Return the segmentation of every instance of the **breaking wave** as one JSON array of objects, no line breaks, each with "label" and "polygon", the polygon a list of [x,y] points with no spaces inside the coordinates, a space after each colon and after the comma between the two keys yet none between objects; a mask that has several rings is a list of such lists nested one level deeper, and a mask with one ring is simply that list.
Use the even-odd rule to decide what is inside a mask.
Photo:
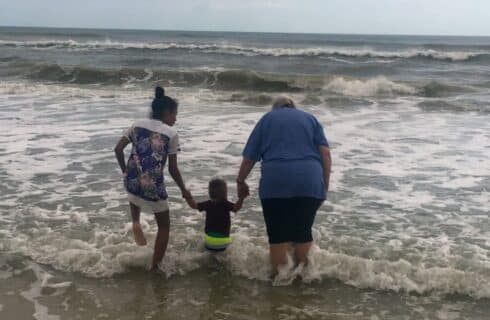
[{"label": "breaking wave", "polygon": [[350,80],[343,77],[336,77],[325,86],[326,90],[340,94],[359,97],[365,96],[388,95],[409,95],[417,93],[417,89],[406,84],[397,83],[389,80],[384,77],[380,77],[364,80],[352,79]]},{"label": "breaking wave", "polygon": [[301,90],[288,81],[275,76],[246,70],[190,70],[186,71],[174,70],[154,70],[147,68],[100,69],[82,66],[61,66],[57,64],[49,64],[19,59],[9,59],[10,67],[22,76],[31,80],[38,80],[72,84],[95,84],[110,85],[159,83],[166,86],[188,87],[195,86],[220,90],[241,90],[271,92],[291,92]]},{"label": "breaking wave", "polygon": [[[64,66],[14,57],[0,58],[0,71],[11,76],[19,76],[29,80],[79,85],[138,85],[143,86],[158,83],[165,86],[178,87],[195,87],[216,90],[240,92],[248,91],[266,93],[283,92],[288,93],[307,92],[313,95],[336,95],[354,97],[374,97],[379,96],[386,97],[407,96],[411,95],[431,98],[446,97],[461,93],[470,92],[472,88],[452,85],[436,81],[422,82],[402,82],[391,80],[384,76],[356,78],[329,74],[318,75],[298,74],[282,74],[268,73],[239,69],[204,69],[170,70],[147,68],[122,68],[114,69],[83,66]],[[253,104],[269,104],[271,99],[268,95],[262,95],[242,96],[238,94],[228,100],[233,101],[253,102]]]}]

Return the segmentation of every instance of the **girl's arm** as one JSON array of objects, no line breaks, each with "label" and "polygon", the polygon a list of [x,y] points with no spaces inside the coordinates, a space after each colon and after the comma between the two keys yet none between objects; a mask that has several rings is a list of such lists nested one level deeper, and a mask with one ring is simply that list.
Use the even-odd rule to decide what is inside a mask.
[{"label": "girl's arm", "polygon": [[126,146],[130,143],[129,139],[125,136],[123,136],[119,141],[115,147],[114,150],[117,160],[123,174],[126,173],[126,165],[124,157],[124,150]]},{"label": "girl's arm", "polygon": [[191,198],[185,198],[185,199],[187,203],[191,208],[196,210],[197,208],[198,210],[198,206],[193,197],[189,197]]},{"label": "girl's arm", "polygon": [[324,145],[320,145],[319,147],[319,151],[321,156],[323,167],[323,172],[325,188],[325,192],[328,192],[329,188],[329,184],[331,168],[332,161],[331,160],[331,156],[330,149]]},{"label": "girl's arm", "polygon": [[187,199],[192,197],[191,193],[187,190],[184,183],[177,164],[177,154],[171,154],[167,157],[169,157],[169,172],[173,179],[176,183],[181,191],[183,198]]}]

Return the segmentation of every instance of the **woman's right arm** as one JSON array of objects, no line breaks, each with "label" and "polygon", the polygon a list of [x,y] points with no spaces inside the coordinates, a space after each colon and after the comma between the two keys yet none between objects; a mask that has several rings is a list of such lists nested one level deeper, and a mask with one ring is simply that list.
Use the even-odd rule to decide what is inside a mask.
[{"label": "woman's right arm", "polygon": [[245,181],[248,176],[253,168],[256,162],[260,161],[261,157],[262,134],[262,128],[265,116],[263,116],[255,126],[250,135],[245,146],[242,154],[243,156],[238,175],[236,180],[237,184],[237,193],[239,198],[244,198],[249,196],[249,189],[248,185]]},{"label": "woman's right arm", "polygon": [[328,192],[329,188],[329,184],[331,168],[332,161],[331,160],[331,155],[330,150],[327,146],[323,145],[318,146],[321,157],[323,168],[323,175],[325,187],[325,192]]},{"label": "woman's right arm", "polygon": [[237,184],[237,189],[238,197],[240,198],[244,198],[248,196],[249,196],[249,188],[246,182],[245,181],[255,164],[255,161],[252,160],[245,157],[243,157],[240,167],[238,175],[236,180]]},{"label": "woman's right arm", "polygon": [[129,140],[126,136],[123,136],[119,141],[115,147],[114,150],[117,160],[123,174],[126,173],[126,165],[124,157],[124,148],[128,145],[130,141]]}]

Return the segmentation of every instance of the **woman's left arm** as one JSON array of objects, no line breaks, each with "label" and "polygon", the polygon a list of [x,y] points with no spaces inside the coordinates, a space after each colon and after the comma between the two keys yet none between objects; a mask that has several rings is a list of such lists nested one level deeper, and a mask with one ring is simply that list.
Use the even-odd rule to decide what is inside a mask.
[{"label": "woman's left arm", "polygon": [[177,160],[177,154],[171,154],[168,156],[169,162],[169,172],[173,179],[176,183],[181,191],[183,198],[191,198],[192,196],[191,194],[186,188],[178,167]]},{"label": "woman's left arm", "polygon": [[322,161],[323,169],[323,175],[325,187],[325,192],[328,192],[329,188],[329,184],[331,168],[332,163],[330,150],[327,146],[323,145],[319,145],[321,146],[318,146]]}]

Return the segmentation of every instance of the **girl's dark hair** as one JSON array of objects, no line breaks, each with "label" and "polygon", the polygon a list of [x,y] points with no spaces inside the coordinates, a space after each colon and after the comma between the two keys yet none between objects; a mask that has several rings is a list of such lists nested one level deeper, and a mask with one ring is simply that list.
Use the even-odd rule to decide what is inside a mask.
[{"label": "girl's dark hair", "polygon": [[219,201],[225,201],[227,197],[227,185],[225,181],[221,179],[215,178],[210,181],[208,187],[209,196],[212,200]]},{"label": "girl's dark hair", "polygon": [[152,111],[150,117],[156,120],[161,120],[164,113],[167,112],[174,112],[177,110],[178,104],[175,100],[167,96],[165,96],[165,92],[163,88],[158,85],[155,89],[155,97],[151,105]]}]

